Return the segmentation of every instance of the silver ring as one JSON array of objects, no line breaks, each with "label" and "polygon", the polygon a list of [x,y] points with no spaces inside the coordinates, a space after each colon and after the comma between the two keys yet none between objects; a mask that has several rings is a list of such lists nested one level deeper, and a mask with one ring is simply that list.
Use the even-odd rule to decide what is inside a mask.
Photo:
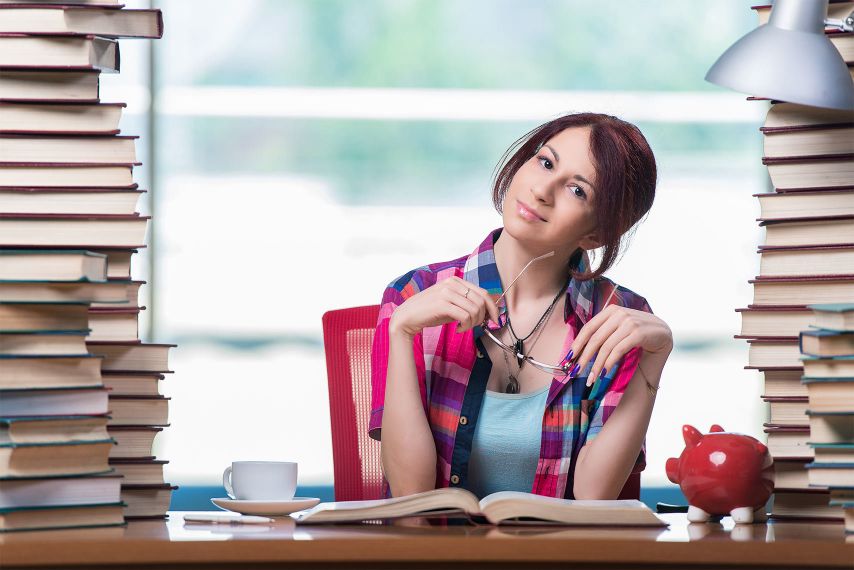
[{"label": "silver ring", "polygon": [[467,297],[470,291],[470,288],[467,288],[466,293],[465,291],[464,298],[468,299],[467,298]]}]

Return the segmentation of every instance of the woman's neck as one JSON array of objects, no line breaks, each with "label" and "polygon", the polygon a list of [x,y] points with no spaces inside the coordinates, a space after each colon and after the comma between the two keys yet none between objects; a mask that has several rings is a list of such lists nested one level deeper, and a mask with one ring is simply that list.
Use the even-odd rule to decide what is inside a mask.
[{"label": "woman's neck", "polygon": [[[571,246],[556,251],[553,256],[534,262],[506,295],[507,305],[512,313],[514,308],[532,303],[537,304],[546,299],[550,301],[554,298],[560,288],[565,286],[569,273],[568,263],[571,255],[578,246],[570,244]],[[548,252],[532,249],[514,238],[506,230],[502,230],[494,245],[494,254],[504,290],[516,278],[527,264],[533,259]]]}]

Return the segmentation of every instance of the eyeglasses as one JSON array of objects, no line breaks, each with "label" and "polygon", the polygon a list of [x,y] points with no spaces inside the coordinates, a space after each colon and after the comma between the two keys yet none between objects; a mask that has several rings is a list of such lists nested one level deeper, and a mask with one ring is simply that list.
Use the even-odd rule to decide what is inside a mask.
[{"label": "eyeglasses", "polygon": [[570,369],[570,361],[561,366],[553,366],[542,363],[536,360],[531,356],[516,352],[515,348],[508,345],[499,339],[484,325],[482,328],[485,334],[500,348],[517,358],[521,362],[523,361],[528,363],[532,366],[562,380],[569,375]]},{"label": "eyeglasses", "polygon": [[[540,362],[530,356],[517,352],[513,346],[508,345],[496,337],[487,327],[488,318],[485,318],[481,326],[484,332],[499,348],[512,355],[521,363],[526,362],[532,366],[553,376],[561,380],[568,376],[572,368],[572,360],[558,366],[550,365]],[[553,256],[556,252],[552,251],[533,259],[527,264],[519,274],[508,286],[502,294],[495,302],[498,303],[533,262]],[[615,287],[604,304],[606,307],[616,291]]]}]

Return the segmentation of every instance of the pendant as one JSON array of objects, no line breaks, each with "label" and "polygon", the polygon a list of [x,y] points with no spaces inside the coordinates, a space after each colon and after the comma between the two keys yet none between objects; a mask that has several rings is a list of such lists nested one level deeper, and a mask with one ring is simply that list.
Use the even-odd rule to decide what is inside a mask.
[{"label": "pendant", "polygon": [[521,339],[517,339],[514,345],[514,348],[517,361],[517,365],[520,369],[525,361],[523,356],[521,356],[523,353],[523,342]]},{"label": "pendant", "polygon": [[512,394],[517,394],[519,391],[519,384],[517,379],[511,374],[509,376],[509,380],[508,384],[505,389],[505,393]]}]

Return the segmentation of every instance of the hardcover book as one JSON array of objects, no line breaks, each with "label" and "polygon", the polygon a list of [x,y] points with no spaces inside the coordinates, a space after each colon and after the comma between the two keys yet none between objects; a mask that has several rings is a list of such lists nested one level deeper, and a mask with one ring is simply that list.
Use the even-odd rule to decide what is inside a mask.
[{"label": "hardcover book", "polygon": [[94,35],[113,38],[161,38],[163,31],[163,22],[160,10],[152,9],[125,9],[117,10],[111,7],[60,5],[9,6],[0,4],[0,32],[26,33],[32,35]]},{"label": "hardcover book", "polygon": [[411,516],[468,516],[493,524],[537,524],[548,523],[591,526],[601,525],[612,526],[667,526],[666,522],[656,516],[645,504],[638,500],[569,500],[518,492],[505,491],[491,494],[478,501],[477,497],[469,491],[461,488],[442,488],[407,496],[377,500],[322,503],[296,516],[297,524],[356,522],[397,518]]},{"label": "hardcover book", "polygon": [[72,37],[46,36],[29,36],[25,34],[7,33],[0,33],[0,69],[33,68],[65,70],[96,70],[108,72],[118,72],[120,68],[120,59],[118,43],[114,40],[98,37],[92,35]]}]

